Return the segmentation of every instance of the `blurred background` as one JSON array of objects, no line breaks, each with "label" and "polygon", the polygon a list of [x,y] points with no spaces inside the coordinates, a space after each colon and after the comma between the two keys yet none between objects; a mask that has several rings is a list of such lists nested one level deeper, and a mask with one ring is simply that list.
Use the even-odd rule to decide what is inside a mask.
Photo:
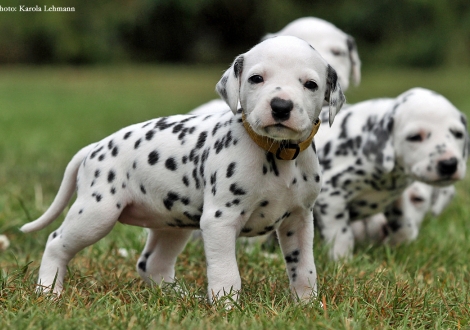
[{"label": "blurred background", "polygon": [[228,64],[237,54],[245,51],[258,42],[265,33],[278,31],[294,19],[305,16],[316,16],[331,22],[344,31],[355,36],[364,65],[396,66],[429,68],[443,66],[470,65],[470,1],[466,0],[272,0],[109,0],[96,1],[58,0],[27,0],[17,1],[3,0],[1,6],[36,6],[53,5],[57,7],[75,7],[75,13],[50,13],[0,12],[0,64],[70,64],[75,65],[130,62],[147,63],[177,62],[213,64],[218,63]]}]

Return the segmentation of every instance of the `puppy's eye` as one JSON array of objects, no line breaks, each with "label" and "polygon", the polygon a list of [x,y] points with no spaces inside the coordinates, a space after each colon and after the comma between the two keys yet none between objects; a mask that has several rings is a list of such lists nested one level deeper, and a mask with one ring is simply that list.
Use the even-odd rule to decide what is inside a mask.
[{"label": "puppy's eye", "polygon": [[341,50],[337,49],[331,49],[331,53],[335,56],[341,56],[343,53]]},{"label": "puppy's eye", "polygon": [[264,82],[264,80],[262,76],[258,75],[254,75],[250,77],[249,77],[248,81],[253,84],[258,84]]},{"label": "puppy's eye", "polygon": [[464,135],[464,133],[460,131],[452,130],[449,131],[454,135],[454,137],[457,139],[462,139]]},{"label": "puppy's eye", "polygon": [[419,196],[413,195],[415,196],[411,196],[411,198],[410,198],[412,203],[415,204],[421,203],[425,201],[424,198],[423,198]]},{"label": "puppy's eye", "polygon": [[411,142],[421,142],[423,140],[421,135],[419,134],[414,134],[409,136],[405,139],[408,141]]},{"label": "puppy's eye", "polygon": [[304,87],[310,90],[314,91],[318,89],[318,85],[313,81],[307,81],[304,85]]}]

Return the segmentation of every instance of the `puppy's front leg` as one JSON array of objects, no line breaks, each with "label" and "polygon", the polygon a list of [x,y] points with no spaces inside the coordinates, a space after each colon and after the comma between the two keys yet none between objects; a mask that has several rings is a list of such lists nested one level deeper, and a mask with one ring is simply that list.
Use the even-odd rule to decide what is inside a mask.
[{"label": "puppy's front leg", "polygon": [[314,234],[313,217],[312,212],[306,211],[303,214],[291,215],[288,220],[284,221],[277,231],[279,241],[285,260],[287,271],[289,277],[291,290],[294,296],[306,301],[317,294],[317,287],[316,283],[317,279],[316,270],[313,253],[313,238]]},{"label": "puppy's front leg", "polygon": [[204,210],[204,214],[201,218],[201,228],[204,244],[207,266],[208,288],[208,297],[210,302],[214,302],[226,294],[231,294],[233,299],[237,301],[239,291],[241,288],[241,280],[236,259],[236,240],[238,229],[235,221],[237,219],[228,214],[224,214],[220,211]]}]

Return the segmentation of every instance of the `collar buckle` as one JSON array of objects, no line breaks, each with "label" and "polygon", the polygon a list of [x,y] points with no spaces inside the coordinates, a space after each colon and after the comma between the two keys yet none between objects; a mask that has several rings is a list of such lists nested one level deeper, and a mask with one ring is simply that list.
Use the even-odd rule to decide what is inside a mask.
[{"label": "collar buckle", "polygon": [[[280,142],[280,146],[277,150],[276,154],[275,154],[277,159],[282,160],[292,160],[296,159],[300,152],[300,147],[298,144],[294,144],[287,141]],[[289,159],[283,158],[280,153],[286,153],[287,151],[288,150],[294,150],[294,154],[292,156],[288,155]]]}]

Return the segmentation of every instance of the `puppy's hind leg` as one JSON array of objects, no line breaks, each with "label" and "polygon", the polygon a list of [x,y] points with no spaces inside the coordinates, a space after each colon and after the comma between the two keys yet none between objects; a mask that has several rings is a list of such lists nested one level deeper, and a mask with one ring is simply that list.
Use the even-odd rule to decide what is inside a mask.
[{"label": "puppy's hind leg", "polygon": [[47,292],[52,291],[57,294],[61,292],[63,287],[63,283],[67,265],[72,258],[82,249],[93,244],[108,234],[115,224],[120,213],[120,209],[107,207],[104,205],[89,205],[85,206],[77,200],[72,206],[61,226],[49,236],[40,266],[38,284],[38,291],[42,291]]},{"label": "puppy's hind leg", "polygon": [[164,282],[173,283],[175,276],[175,265],[177,257],[183,250],[192,233],[192,230],[184,229],[163,229],[159,230],[153,229],[149,229],[147,241],[144,250],[137,263],[137,269],[141,277],[149,284],[155,283],[159,285]]}]

